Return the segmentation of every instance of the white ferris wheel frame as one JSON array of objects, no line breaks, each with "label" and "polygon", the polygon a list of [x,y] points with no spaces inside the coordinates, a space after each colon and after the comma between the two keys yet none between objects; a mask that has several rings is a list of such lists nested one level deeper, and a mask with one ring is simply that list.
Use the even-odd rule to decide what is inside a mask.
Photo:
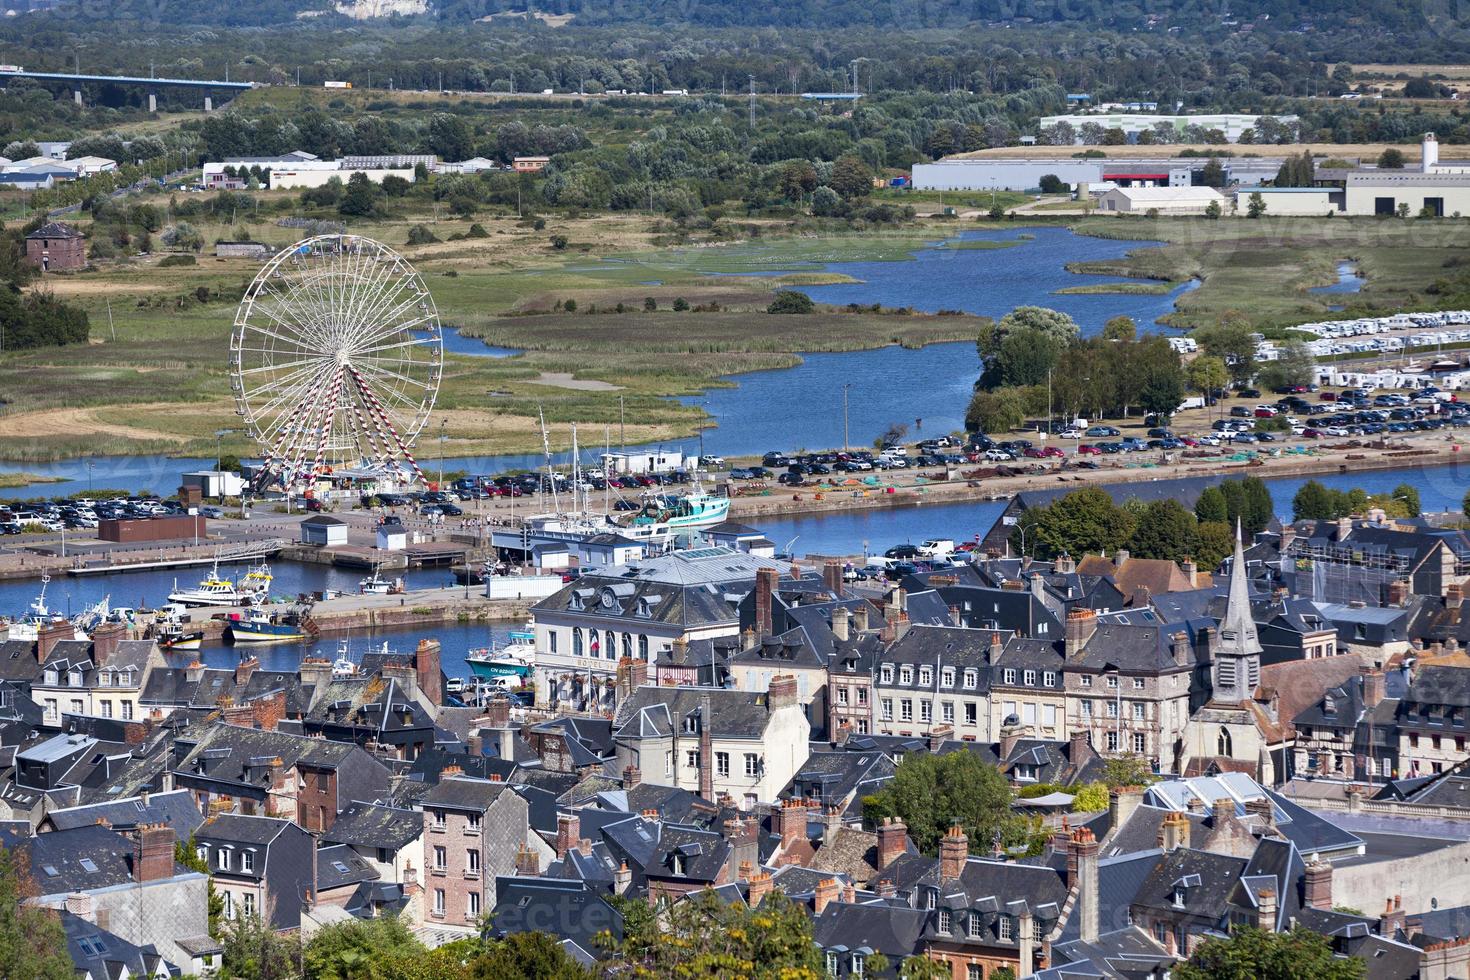
[{"label": "white ferris wheel frame", "polygon": [[427,482],[411,451],[415,441],[429,420],[439,390],[443,365],[442,328],[436,307],[422,276],[394,249],[367,237],[334,233],[305,239],[278,253],[257,273],[237,309],[230,344],[230,373],[237,414],[264,456],[261,479],[289,489],[313,477],[342,467],[367,469],[382,478]]}]

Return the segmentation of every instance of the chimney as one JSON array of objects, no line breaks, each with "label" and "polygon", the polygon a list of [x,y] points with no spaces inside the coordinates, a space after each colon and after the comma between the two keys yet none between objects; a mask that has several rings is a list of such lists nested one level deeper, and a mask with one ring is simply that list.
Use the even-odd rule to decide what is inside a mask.
[{"label": "chimney", "polygon": [[620,895],[625,894],[631,885],[632,879],[632,873],[626,861],[622,861],[619,867],[614,873],[613,886],[615,894]]},{"label": "chimney", "polygon": [[869,615],[870,607],[868,602],[864,598],[853,610],[853,620],[852,627],[859,633],[869,630]]},{"label": "chimney", "polygon": [[841,809],[836,804],[827,806],[823,814],[823,842],[824,846],[833,844],[837,834],[842,828]]},{"label": "chimney", "polygon": [[956,880],[961,876],[968,858],[968,839],[964,829],[954,824],[940,841],[940,875],[942,881]]},{"label": "chimney", "polygon": [[1166,853],[1181,847],[1190,847],[1191,826],[1188,818],[1183,812],[1172,811],[1163,818],[1157,838],[1159,848]]},{"label": "chimney", "polygon": [[37,651],[38,662],[44,663],[58,642],[75,638],[75,631],[71,622],[66,620],[59,620],[43,624],[38,628]]},{"label": "chimney", "polygon": [[[706,800],[714,800],[713,779],[712,736],[711,732],[712,712],[710,698],[706,695],[701,698],[700,706],[698,762],[699,795]],[[772,687],[776,685],[776,679],[772,680]]]},{"label": "chimney", "polygon": [[502,728],[510,725],[510,698],[497,695],[486,704],[482,718],[483,726],[489,728]]},{"label": "chimney", "polygon": [[798,705],[798,687],[797,678],[793,675],[776,675],[771,680],[768,688],[767,699],[768,711],[773,712],[784,707]]},{"label": "chimney", "polygon": [[1129,598],[1129,605],[1133,608],[1145,608],[1149,605],[1151,594],[1147,586],[1139,585],[1134,589]]},{"label": "chimney", "polygon": [[992,665],[995,664],[1002,654],[1004,647],[1004,643],[999,630],[992,632],[989,643],[989,660]]},{"label": "chimney", "polygon": [[1076,568],[1074,560],[1070,558],[1070,555],[1064,553],[1056,558],[1053,564],[1054,571],[1059,574],[1070,574],[1074,573]]},{"label": "chimney", "polygon": [[927,744],[930,752],[938,752],[945,741],[953,739],[954,735],[953,725],[941,723],[932,726],[927,737]]},{"label": "chimney", "polygon": [[1330,910],[1332,906],[1332,867],[1330,863],[1318,859],[1307,864],[1304,873],[1304,904],[1308,907],[1324,910]]},{"label": "chimney", "polygon": [[1130,819],[1142,802],[1143,792],[1139,787],[1126,786],[1113,788],[1109,795],[1109,809],[1110,817],[1109,824],[1114,833]]},{"label": "chimney", "polygon": [[1294,525],[1290,523],[1283,523],[1281,528],[1279,548],[1282,554],[1286,554],[1294,541],[1296,535],[1296,531]]},{"label": "chimney", "polygon": [[144,883],[172,878],[174,873],[175,832],[172,827],[159,823],[141,824],[137,830],[134,846],[133,875],[137,882]]},{"label": "chimney", "polygon": [[635,787],[641,783],[641,770],[635,766],[626,766],[623,771],[623,784],[625,790]]},{"label": "chimney", "polygon": [[1193,648],[1187,633],[1183,631],[1178,631],[1171,635],[1171,652],[1176,665],[1190,665],[1193,660]]},{"label": "chimney", "polygon": [[836,878],[827,878],[820,881],[815,890],[813,900],[813,908],[815,916],[820,916],[827,906],[838,899],[840,888]]},{"label": "chimney", "polygon": [[1339,542],[1347,540],[1351,534],[1353,529],[1353,522],[1351,517],[1345,516],[1337,519],[1337,534],[1335,540]]},{"label": "chimney", "polygon": [[850,623],[851,615],[846,606],[839,606],[833,610],[831,620],[831,629],[836,640],[843,642],[848,641],[850,637]]},{"label": "chimney", "polygon": [[125,638],[127,633],[127,627],[122,623],[113,621],[103,623],[96,627],[91,636],[93,648],[93,663],[102,664],[109,662],[116,651],[121,640]]},{"label": "chimney", "polygon": [[539,862],[536,853],[523,843],[516,852],[514,866],[516,875],[528,877],[538,876],[540,872]]},{"label": "chimney", "polygon": [[1095,611],[1089,608],[1077,607],[1068,612],[1065,625],[1065,658],[1071,660],[1077,657],[1097,628]]},{"label": "chimney", "polygon": [[885,868],[894,860],[908,852],[907,826],[898,818],[885,818],[878,829],[878,864],[880,869]]},{"label": "chimney", "polygon": [[243,657],[236,665],[234,669],[234,679],[237,687],[243,687],[248,684],[251,677],[260,664],[259,659],[251,654]]},{"label": "chimney", "polygon": [[303,903],[303,908],[309,910],[317,904],[320,880],[318,863],[319,857],[319,848],[320,840],[318,834],[312,833],[309,840],[310,854],[310,886]]},{"label": "chimney", "polygon": [[1047,594],[1045,577],[1037,572],[1031,575],[1029,581],[1030,591],[1034,597],[1040,600],[1044,600]]},{"label": "chimney", "polygon": [[1080,768],[1083,762],[1094,754],[1089,743],[1089,733],[1083,729],[1074,729],[1069,736],[1068,762],[1075,768]]},{"label": "chimney", "polygon": [[765,872],[760,872],[751,877],[747,886],[747,903],[752,908],[759,906],[764,899],[774,888],[770,874]]},{"label": "chimney", "polygon": [[854,904],[856,901],[856,889],[853,883],[849,881],[843,884],[841,891],[841,896],[840,900],[845,904]]},{"label": "chimney", "polygon": [[1004,724],[1001,730],[1000,749],[1000,760],[1004,762],[1010,758],[1023,734],[1024,730],[1020,724]]},{"label": "chimney", "polygon": [[484,752],[484,747],[483,730],[478,728],[473,728],[468,732],[466,743],[468,755],[475,757],[483,756]]},{"label": "chimney", "polygon": [[1212,827],[1218,828],[1224,825],[1229,819],[1234,817],[1236,813],[1235,800],[1225,795],[1212,801],[1211,808]]},{"label": "chimney", "polygon": [[1273,889],[1264,889],[1257,893],[1258,900],[1257,917],[1257,928],[1265,932],[1276,932],[1278,913],[1277,895]]},{"label": "chimney", "polygon": [[892,627],[905,618],[906,610],[906,591],[901,588],[896,588],[889,593],[885,608],[885,618]]},{"label": "chimney", "polygon": [[558,814],[558,825],[555,843],[555,852],[558,859],[564,858],[576,845],[580,838],[580,819],[578,814],[573,813]]},{"label": "chimney", "polygon": [[1128,550],[1119,548],[1115,553],[1114,563],[1116,568],[1120,569],[1129,562],[1130,554]]},{"label": "chimney", "polygon": [[431,704],[438,706],[443,705],[442,690],[441,647],[438,640],[425,638],[419,641],[414,657],[417,685]]},{"label": "chimney", "polygon": [[897,897],[897,891],[896,886],[892,879],[884,878],[877,881],[876,893],[880,899],[893,899]]},{"label": "chimney", "polygon": [[822,575],[824,587],[834,596],[838,598],[842,597],[844,588],[842,564],[831,560],[824,562]]},{"label": "chimney", "polygon": [[515,762],[515,744],[519,729],[513,726],[507,726],[497,730],[498,742],[497,746],[499,759],[510,762]]},{"label": "chimney", "polygon": [[1017,918],[1018,966],[1017,976],[1028,977],[1034,975],[1034,950],[1035,934],[1034,919],[1029,906],[1025,906]]},{"label": "chimney", "polygon": [[1392,607],[1402,607],[1406,605],[1410,592],[1410,585],[1408,581],[1400,579],[1389,583],[1387,590],[1388,599],[1387,604]]},{"label": "chimney", "polygon": [[1452,583],[1445,586],[1444,596],[1446,608],[1456,610],[1460,609],[1463,599],[1463,585],[1456,583]]},{"label": "chimney", "polygon": [[1092,832],[1086,828],[1079,828],[1073,832],[1068,848],[1067,862],[1068,888],[1076,893],[1074,912],[1079,918],[1079,939],[1086,944],[1096,942],[1099,930],[1098,862],[1099,846]]},{"label": "chimney", "polygon": [[1385,678],[1382,669],[1366,665],[1359,668],[1362,682],[1362,695],[1365,708],[1373,708],[1382,702],[1385,695]]},{"label": "chimney", "polygon": [[754,867],[750,861],[741,861],[738,866],[736,878],[737,882],[748,882],[754,873]]},{"label": "chimney", "polygon": [[385,681],[394,681],[406,699],[415,699],[417,695],[417,675],[415,670],[410,664],[394,662],[384,664],[380,669],[380,674]]},{"label": "chimney", "polygon": [[311,705],[314,706],[322,697],[331,679],[332,667],[330,662],[322,658],[311,657],[302,659],[298,668],[298,676],[302,685],[312,688],[311,699]]},{"label": "chimney", "polygon": [[579,840],[577,846],[578,852],[584,857],[591,857],[593,853],[593,842],[588,838],[583,837]]},{"label": "chimney", "polygon": [[92,895],[84,892],[67,894],[64,905],[65,910],[80,918],[90,921],[94,921],[94,908]]},{"label": "chimney", "polygon": [[807,839],[807,809],[804,801],[796,799],[783,801],[780,809],[775,813],[774,830],[781,838],[783,847],[790,848],[796,841]]},{"label": "chimney", "polygon": [[773,634],[773,597],[779,585],[779,573],[776,569],[762,568],[756,571],[754,599],[755,630],[759,639]]},{"label": "chimney", "polygon": [[249,728],[254,728],[254,712],[250,704],[237,704],[221,708],[221,721],[226,724]]},{"label": "chimney", "polygon": [[1180,563],[1180,566],[1186,581],[1190,588],[1198,588],[1198,568],[1197,564],[1192,557],[1184,557]]},{"label": "chimney", "polygon": [[1397,932],[1405,928],[1405,914],[1401,906],[1401,896],[1396,895],[1386,901],[1385,910],[1380,914],[1379,931],[1380,936],[1391,939],[1395,937]]}]

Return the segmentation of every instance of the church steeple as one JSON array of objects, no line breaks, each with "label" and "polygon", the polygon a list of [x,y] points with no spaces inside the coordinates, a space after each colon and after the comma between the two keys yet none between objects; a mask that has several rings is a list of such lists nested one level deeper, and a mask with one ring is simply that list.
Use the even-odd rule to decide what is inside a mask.
[{"label": "church steeple", "polygon": [[1248,580],[1240,525],[1238,520],[1226,609],[1220,625],[1220,642],[1216,652],[1213,676],[1213,700],[1224,703],[1237,703],[1251,698],[1259,681],[1261,647],[1251,610]]}]

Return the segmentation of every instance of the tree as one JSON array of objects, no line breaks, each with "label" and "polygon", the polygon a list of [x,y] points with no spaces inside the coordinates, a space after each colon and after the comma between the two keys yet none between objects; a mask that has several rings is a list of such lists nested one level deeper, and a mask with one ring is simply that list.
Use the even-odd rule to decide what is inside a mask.
[{"label": "tree", "polygon": [[369,216],[375,212],[378,190],[365,173],[359,171],[352,173],[348,180],[344,194],[338,205],[339,214],[349,216]]},{"label": "tree", "polygon": [[268,926],[257,914],[238,916],[230,922],[221,938],[223,975],[242,980],[284,980],[298,976],[297,966],[301,950],[299,937],[280,935]]},{"label": "tree", "polygon": [[1125,315],[1119,315],[1111,318],[1104,323],[1101,333],[1103,340],[1132,343],[1137,340],[1137,323],[1132,317]]},{"label": "tree", "polygon": [[553,249],[557,251],[562,251],[566,249],[569,243],[568,239],[565,235],[556,234],[549,237],[549,241]]},{"label": "tree", "polygon": [[1196,552],[1194,557],[1199,567],[1209,569],[1218,567],[1225,557],[1233,552],[1235,538],[1233,525],[1222,521],[1200,521],[1196,531]]},{"label": "tree", "polygon": [[966,831],[972,852],[989,850],[997,833],[1007,842],[1019,843],[1026,837],[1026,822],[1011,811],[1012,790],[996,767],[985,764],[976,754],[962,751],[942,755],[906,754],[888,785],[863,800],[864,820],[875,826],[885,817],[897,817],[906,824],[911,841],[925,854],[936,854],[940,839],[951,826],[958,825]]},{"label": "tree", "polygon": [[823,186],[815,189],[812,193],[812,212],[815,216],[824,217],[840,217],[845,211],[845,205],[840,195],[830,187]]},{"label": "tree", "polygon": [[1204,215],[1207,219],[1214,220],[1218,219],[1222,216],[1223,212],[1222,208],[1218,200],[1211,200],[1204,211]]},{"label": "tree", "polygon": [[1104,761],[1102,773],[1102,782],[1110,788],[1145,786],[1157,781],[1159,777],[1153,771],[1148,761],[1142,756],[1129,754],[1110,758]]},{"label": "tree", "polygon": [[1072,811],[1076,813],[1092,813],[1099,812],[1108,808],[1110,800],[1108,787],[1099,781],[1085,785],[1075,791],[1072,807]]},{"label": "tree", "polygon": [[1267,210],[1267,206],[1265,201],[1259,191],[1252,193],[1248,199],[1247,208],[1247,217],[1251,219],[1256,219],[1262,216]]},{"label": "tree", "polygon": [[467,972],[468,980],[501,980],[508,978],[531,980],[589,980],[591,974],[572,958],[556,938],[541,932],[512,933],[497,941],[486,943],[482,952],[469,961]]},{"label": "tree", "polygon": [[1203,489],[1196,501],[1194,512],[1197,520],[1201,522],[1228,522],[1228,513],[1224,496],[1221,490],[1213,485]]},{"label": "tree", "polygon": [[689,303],[684,297],[676,297],[672,305],[672,309],[676,312],[686,312],[691,308]]},{"label": "tree", "polygon": [[1315,480],[1309,480],[1299,488],[1293,499],[1293,520],[1330,520],[1342,516],[1340,495]]},{"label": "tree", "polygon": [[328,926],[318,931],[305,946],[301,958],[307,976],[319,980],[375,980],[385,974],[379,969],[383,961],[401,961],[421,958],[428,952],[398,916],[386,916],[378,918],[345,922]]},{"label": "tree", "polygon": [[1395,487],[1390,495],[1391,499],[1399,501],[1402,505],[1408,517],[1419,517],[1422,512],[1420,495],[1418,489],[1413,484],[1403,483]]},{"label": "tree", "polygon": [[1070,186],[1064,182],[1055,174],[1043,174],[1039,181],[1039,188],[1042,193],[1047,194],[1055,194],[1066,193],[1070,191]]},{"label": "tree", "polygon": [[36,893],[25,853],[0,847],[0,965],[0,973],[7,977],[41,980],[71,980],[75,972],[59,917],[52,910],[24,904],[25,899]]},{"label": "tree", "polygon": [[411,227],[407,236],[406,243],[411,246],[435,243],[439,240],[428,227],[422,224],[418,224]]},{"label": "tree", "polygon": [[1114,551],[1126,545],[1134,530],[1134,518],[1124,509],[1117,506],[1106,492],[1093,486],[1070,492],[1049,505],[1028,510],[1012,534],[1012,544],[1018,552],[1024,535],[1027,554],[1048,560],[1064,553],[1076,556]]},{"label": "tree", "polygon": [[473,155],[473,135],[468,122],[459,116],[447,113],[437,113],[430,119],[426,140],[429,149],[444,161],[464,161]]},{"label": "tree", "polygon": [[1387,147],[1380,155],[1376,165],[1381,169],[1403,169],[1405,165],[1405,158],[1402,151],[1394,147]]},{"label": "tree", "polygon": [[1267,932],[1248,926],[1235,926],[1228,938],[1206,940],[1187,961],[1174,969],[1173,976],[1179,980],[1359,980],[1364,974],[1364,961],[1355,957],[1337,957],[1326,937],[1299,926],[1286,933]]},{"label": "tree", "polygon": [[1036,385],[1045,383],[1059,356],[1064,344],[1053,335],[1037,330],[1027,329],[1011,332],[1005,336],[992,363],[987,385],[991,387]]},{"label": "tree", "polygon": [[1274,514],[1274,504],[1267,486],[1259,477],[1244,477],[1240,481],[1243,498],[1243,505],[1239,517],[1245,535],[1253,535],[1262,531],[1268,526]]},{"label": "tree", "polygon": [[806,294],[793,290],[780,290],[775,295],[772,302],[767,306],[767,314],[809,314],[814,312],[814,303]]},{"label": "tree", "polygon": [[1236,311],[1226,311],[1216,324],[1200,328],[1192,334],[1207,354],[1221,358],[1226,365],[1233,382],[1237,384],[1246,384],[1255,374],[1254,357],[1256,343],[1252,336],[1253,328],[1249,320]]},{"label": "tree", "polygon": [[1162,559],[1177,562],[1194,556],[1197,542],[1197,522],[1195,516],[1175,499],[1166,499],[1147,504],[1128,542],[1129,553],[1142,558]]},{"label": "tree", "polygon": [[649,296],[644,298],[643,307],[646,312],[653,312],[657,310],[658,306],[656,298],[651,296]]},{"label": "tree", "polygon": [[1191,360],[1185,368],[1185,376],[1190,389],[1206,396],[1223,388],[1229,381],[1229,374],[1223,359],[1212,355],[1200,355]]},{"label": "tree", "polygon": [[1315,380],[1316,359],[1304,340],[1290,339],[1281,344],[1277,359],[1261,364],[1257,382],[1264,388],[1273,390],[1284,386],[1307,385]]},{"label": "tree", "polygon": [[846,199],[868,195],[872,188],[872,172],[864,162],[857,155],[849,154],[841,157],[834,163],[828,185],[833,190]]},{"label": "tree", "polygon": [[1177,412],[1184,399],[1184,389],[1182,372],[1176,361],[1172,370],[1156,370],[1148,376],[1139,394],[1139,404],[1145,411],[1163,416],[1169,416]]},{"label": "tree", "polygon": [[965,425],[967,430],[974,432],[1003,433],[1020,427],[1025,419],[1022,397],[1014,388],[1005,388],[995,391],[977,391],[972,397],[966,412]]},{"label": "tree", "polygon": [[1225,174],[1223,166],[1217,158],[1211,157],[1202,168],[1201,175],[1201,184],[1206,187],[1221,188],[1225,186]]},{"label": "tree", "polygon": [[[742,977],[758,980],[782,978],[816,978],[822,975],[821,953],[813,941],[811,918],[780,891],[770,893],[755,910],[740,902],[726,902],[708,888],[655,914],[645,903],[620,899],[614,901],[624,916],[624,936],[620,942],[609,942],[611,961],[632,968],[632,976],[693,980],[708,977]],[[508,974],[485,975],[496,980]]]}]

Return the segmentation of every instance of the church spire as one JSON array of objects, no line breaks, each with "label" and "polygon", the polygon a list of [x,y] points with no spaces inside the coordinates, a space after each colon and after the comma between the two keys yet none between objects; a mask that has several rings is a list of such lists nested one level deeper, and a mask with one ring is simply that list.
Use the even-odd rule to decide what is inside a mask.
[{"label": "church spire", "polygon": [[1215,655],[1214,684],[1214,700],[1229,703],[1242,701],[1252,696],[1259,679],[1259,660],[1262,650],[1251,611],[1249,588],[1240,524],[1238,520],[1226,608],[1220,624],[1220,643]]}]

